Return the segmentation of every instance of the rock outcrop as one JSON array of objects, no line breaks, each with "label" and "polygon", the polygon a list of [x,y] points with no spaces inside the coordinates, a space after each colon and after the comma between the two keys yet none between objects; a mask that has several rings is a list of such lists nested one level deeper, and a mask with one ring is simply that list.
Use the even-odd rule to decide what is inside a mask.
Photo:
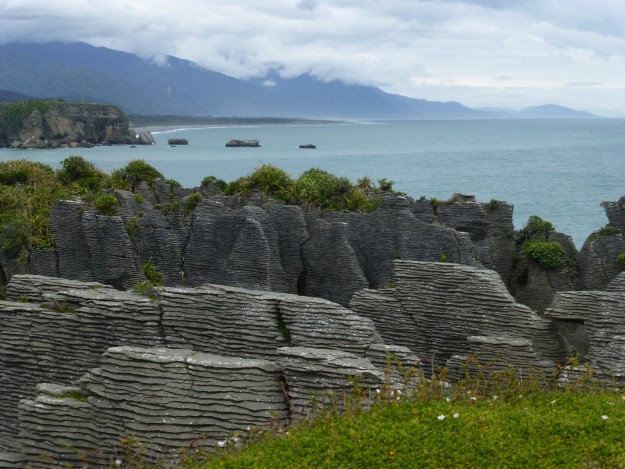
[{"label": "rock outcrop", "polygon": [[[373,321],[384,342],[405,346],[414,352],[422,361],[431,364],[430,370],[445,365],[450,358],[457,355],[468,357],[491,346],[493,355],[498,354],[503,363],[524,366],[527,362],[522,356],[513,352],[520,339],[527,349],[527,353],[535,357],[535,362],[550,363],[551,369],[555,371],[555,363],[566,359],[565,344],[561,341],[555,324],[539,316],[527,306],[517,303],[507,290],[500,277],[494,271],[456,264],[400,261],[395,261],[396,287],[387,291],[363,291],[354,296],[350,308],[356,313]],[[510,353],[506,354],[506,347],[500,347],[500,343],[507,343]],[[477,341],[478,336],[487,338]]]},{"label": "rock outcrop", "polygon": [[[31,467],[50,467],[39,459],[42,454],[49,460],[79,465],[101,466],[115,459],[121,436],[135,435],[148,450],[143,459],[152,463],[162,456],[166,461],[177,460],[180,448],[188,447],[196,439],[195,448],[216,447],[218,442],[232,435],[246,433],[249,427],[260,427],[272,422],[287,423],[289,414],[280,368],[272,362],[219,356],[178,349],[123,347],[109,348],[102,356],[100,366],[83,376],[76,387],[64,387],[47,384],[38,386],[36,398],[21,401],[19,407],[21,430],[19,439],[22,455]],[[58,425],[58,415],[63,415],[63,425]]]},{"label": "rock outcrop", "polygon": [[[364,289],[379,289],[394,284],[393,261],[397,259],[455,263],[491,269],[497,272],[516,299],[540,313],[549,306],[557,292],[585,289],[602,289],[625,268],[618,256],[625,253],[624,233],[613,224],[591,236],[579,254],[569,236],[553,231],[530,235],[525,231],[515,232],[512,223],[512,206],[499,200],[480,204],[471,196],[456,194],[448,201],[413,200],[403,195],[383,194],[377,209],[370,213],[339,212],[282,203],[253,192],[246,198],[224,195],[216,184],[193,189],[180,188],[158,179],[150,183],[140,182],[134,192],[119,190],[111,191],[119,203],[119,216],[98,215],[86,202],[59,201],[50,209],[50,223],[55,242],[55,247],[33,250],[29,258],[19,263],[6,252],[0,252],[0,278],[8,280],[16,273],[29,273],[105,283],[124,290],[146,280],[141,267],[150,262],[159,269],[167,286],[195,286],[212,283],[325,298],[347,306],[354,292]],[[565,252],[559,267],[547,267],[525,253],[524,248],[530,241],[557,243]],[[615,223],[619,223],[620,204],[604,204]]]},{"label": "rock outcrop", "polygon": [[172,451],[191,444],[212,447],[229,438],[246,435],[249,427],[288,422],[309,416],[319,406],[349,392],[356,381],[366,394],[391,382],[400,385],[411,373],[399,373],[420,366],[425,376],[445,365],[452,380],[464,376],[467,366],[476,356],[493,371],[514,366],[522,376],[534,371],[550,374],[574,352],[595,366],[599,377],[625,381],[625,319],[621,318],[625,297],[616,280],[611,291],[559,292],[543,317],[515,301],[496,272],[477,266],[438,262],[394,260],[394,287],[358,291],[351,300],[351,310],[324,299],[210,284],[189,288],[171,287],[155,288],[152,298],[117,290],[99,283],[15,274],[6,290],[9,301],[0,303],[0,458],[3,467],[48,467],[50,463],[75,464],[82,460],[97,465],[112,458],[121,439],[132,434],[144,445],[146,460],[174,458]]},{"label": "rock outcrop", "polygon": [[554,321],[558,325],[569,348],[570,355],[579,357],[580,361],[590,365],[594,373],[614,384],[621,385],[625,382],[625,320],[622,313],[625,309],[625,290],[615,291],[587,291],[558,293],[551,307],[545,311],[545,317]]},{"label": "rock outcrop", "polygon": [[[163,288],[155,290],[156,297],[152,299],[99,284],[28,275],[15,275],[6,292],[10,301],[0,303],[0,461],[12,459],[8,454],[23,449],[21,464],[37,467],[38,455],[44,452],[62,461],[75,461],[85,449],[113,450],[123,436],[133,433],[152,448],[154,456],[166,453],[166,448],[205,434],[210,445],[232,433],[269,422],[274,410],[282,421],[307,412],[298,399],[321,389],[327,392],[350,389],[348,375],[362,377],[363,384],[382,386],[386,361],[395,351],[404,366],[415,366],[419,360],[407,349],[383,345],[372,321],[328,300],[214,285],[191,288]],[[301,348],[312,357],[331,355],[346,358],[307,365],[314,392],[302,383],[294,367],[292,381],[282,364],[286,355]],[[58,423],[59,412],[64,413],[63,424]],[[76,449],[68,453],[67,444]]]},{"label": "rock outcrop", "polygon": [[132,144],[148,142],[151,136],[145,135],[138,140],[131,122],[117,106],[85,103],[72,103],[60,101],[27,101],[27,102],[4,105],[0,105],[0,116],[7,114],[0,138],[0,146],[9,146],[13,148],[80,147],[88,147],[98,144]]},{"label": "rock outcrop", "polygon": [[[150,188],[142,183],[137,189],[141,202],[130,192],[118,190],[112,192],[119,202],[119,216],[101,216],[83,202],[61,201],[52,206],[50,223],[56,246],[44,252],[38,251],[23,271],[84,281],[97,281],[125,290],[146,279],[140,267],[149,262],[160,268],[167,286],[197,286],[207,283],[225,284],[239,287],[319,297],[347,305],[355,291],[368,288],[380,288],[393,283],[393,259],[453,262],[478,266],[493,265],[489,244],[491,226],[481,205],[475,208],[482,216],[479,241],[472,240],[471,234],[449,228],[434,218],[428,223],[421,212],[417,217],[411,200],[403,196],[386,196],[378,209],[369,214],[331,212],[273,203],[267,199],[250,197],[246,200],[206,194],[200,203],[189,208],[187,198],[194,190],[175,188],[158,179]],[[8,281],[18,267],[8,259],[0,258],[0,264]],[[501,230],[497,225],[492,225],[493,237]]]},{"label": "rock outcrop", "polygon": [[227,142],[225,146],[228,147],[260,147],[259,141],[257,140],[245,140],[231,139],[231,140]]}]

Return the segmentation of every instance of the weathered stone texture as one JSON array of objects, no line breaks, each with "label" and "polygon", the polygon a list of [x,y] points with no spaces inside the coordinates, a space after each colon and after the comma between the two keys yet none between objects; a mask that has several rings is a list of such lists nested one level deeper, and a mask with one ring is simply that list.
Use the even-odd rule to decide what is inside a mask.
[{"label": "weathered stone texture", "polygon": [[72,201],[59,201],[52,206],[50,212],[50,220],[51,230],[54,237],[59,261],[59,270],[60,276],[71,280],[94,281],[95,277],[93,273],[90,254],[82,222],[82,215],[88,209],[84,203]]},{"label": "weathered stone texture", "polygon": [[165,460],[176,460],[178,448],[187,446],[202,434],[205,438],[197,441],[197,446],[216,446],[217,441],[236,433],[245,434],[248,428],[265,425],[272,420],[286,423],[289,413],[279,368],[270,361],[233,358],[182,350],[128,347],[116,347],[108,350],[102,357],[101,366],[83,377],[77,390],[89,400],[77,400],[63,388],[43,387],[35,400],[25,400],[20,403],[20,417],[22,424],[19,440],[23,453],[31,467],[50,467],[48,462],[42,463],[41,454],[64,463],[82,464],[81,454],[87,454],[90,464],[102,464],[114,457],[121,437],[133,435],[148,449],[145,456],[148,461],[164,455]]},{"label": "weathered stone texture", "polygon": [[275,228],[277,234],[278,250],[282,267],[286,276],[286,292],[296,294],[299,292],[298,284],[304,272],[304,262],[302,256],[302,246],[309,239],[309,235],[306,223],[302,209],[298,206],[290,206],[279,204],[269,204],[267,207],[267,212],[270,222]]},{"label": "weathered stone texture", "polygon": [[620,292],[625,293],[625,271],[617,275],[606,287],[606,291]]},{"label": "weathered stone texture", "polygon": [[55,288],[71,287],[71,281],[54,279],[51,285],[42,286],[41,278],[30,278],[30,283],[25,276],[17,279],[22,286],[9,288],[9,296],[21,297],[26,296],[36,301],[41,297],[46,306],[28,303],[0,302],[0,449],[5,448],[16,431],[16,413],[18,400],[31,397],[37,384],[46,381],[61,383],[69,383],[99,363],[100,355],[111,346],[129,344],[148,346],[161,345],[162,341],[159,328],[160,312],[152,301],[141,296],[106,288],[94,290],[88,289],[95,284],[46,294]]},{"label": "weathered stone texture", "polygon": [[493,271],[455,264],[395,261],[396,266],[397,298],[405,311],[411,316],[425,339],[425,343],[413,344],[410,348],[421,358],[429,357],[436,363],[442,364],[453,355],[470,354],[471,348],[467,337],[488,335],[532,339],[536,353],[556,362],[565,358],[563,345],[558,339],[557,329],[551,321],[544,320],[526,306],[516,303],[505,287],[499,276]]},{"label": "weathered stone texture", "polygon": [[584,245],[579,255],[579,259],[582,275],[582,287],[587,290],[604,289],[619,273],[623,271],[623,267],[617,258],[619,254],[625,252],[625,241],[622,233],[617,234],[597,236],[595,239],[589,238]]},{"label": "weathered stone texture", "polygon": [[306,417],[334,399],[339,402],[344,393],[349,393],[353,388],[353,379],[358,379],[360,386],[381,388],[385,382],[384,374],[373,366],[369,360],[347,352],[318,348],[292,347],[284,347],[279,350],[280,356],[277,362],[283,371],[288,387],[289,400],[293,418]]},{"label": "weathered stone texture", "polygon": [[213,203],[200,204],[194,211],[193,229],[185,253],[184,267],[189,285],[194,286],[204,283],[214,283],[269,290],[271,285],[271,251],[260,223],[238,212]]},{"label": "weathered stone texture", "polygon": [[91,268],[95,281],[108,284],[122,290],[128,289],[145,279],[139,268],[133,246],[121,217],[98,215],[92,210],[87,210],[83,215],[82,220],[83,230],[92,265]]},{"label": "weathered stone texture", "polygon": [[305,268],[304,292],[306,295],[324,298],[343,304],[348,304],[353,292],[369,286],[368,282],[359,264],[355,253],[348,240],[347,225],[343,223],[333,223],[322,220],[315,220],[309,227],[310,239],[302,246],[302,252]]},{"label": "weathered stone texture", "polygon": [[625,196],[622,196],[618,201],[614,202],[604,201],[601,205],[605,210],[610,225],[616,227],[625,233]]},{"label": "weathered stone texture", "polygon": [[[162,272],[165,285],[172,286],[217,283],[247,288],[322,297],[347,306],[354,292],[364,288],[381,288],[393,282],[393,259],[452,262],[478,266],[504,265],[500,260],[507,255],[507,244],[491,242],[507,227],[511,207],[503,203],[495,210],[486,210],[483,205],[470,201],[456,202],[433,211],[431,203],[415,202],[404,196],[386,195],[379,208],[370,214],[331,212],[281,204],[254,193],[245,199],[201,192],[205,198],[198,206],[187,207],[187,198],[196,189],[181,189],[157,178],[151,185],[141,181],[135,189],[136,193],[120,190],[111,191],[119,203],[119,216],[97,215],[83,203],[66,201],[56,203],[51,210],[51,223],[57,250],[48,250],[33,257],[38,267],[23,270],[85,281],[98,280],[124,290],[145,279],[140,268],[149,261]],[[0,259],[8,279],[16,271],[9,259]],[[502,246],[506,254],[493,253],[493,246]],[[455,230],[446,224],[462,229],[468,232]],[[427,206],[430,215],[422,216]]]},{"label": "weathered stone texture", "polygon": [[557,369],[556,364],[551,360],[546,358],[537,352],[532,340],[527,338],[511,337],[505,336],[471,336],[467,338],[472,354],[468,355],[454,355],[447,362],[448,376],[453,379],[460,379],[469,374],[485,373],[487,376],[494,372],[514,369],[520,378],[525,378],[532,374],[544,373],[546,377],[553,375]]},{"label": "weathered stone texture", "polygon": [[383,339],[385,343],[408,347],[414,350],[420,350],[426,341],[423,330],[419,328],[410,312],[405,310],[398,296],[395,288],[379,290],[361,290],[352,297],[350,308],[358,315],[372,320],[378,332]]},{"label": "weathered stone texture", "polygon": [[557,294],[551,308],[545,311],[545,316],[559,323],[570,326],[570,334],[565,336],[573,352],[589,363],[595,373],[610,380],[615,379],[617,383],[621,384],[625,382],[625,376],[623,362],[625,355],[625,318],[622,313],[625,309],[625,292],[581,291],[579,292],[565,292]]},{"label": "weathered stone texture", "polygon": [[159,298],[163,313],[163,323],[167,346],[177,348],[191,348],[198,351],[228,356],[247,358],[271,358],[277,356],[277,348],[287,345],[279,330],[278,301],[274,294],[244,290],[233,287],[222,287],[214,285],[205,285],[194,289],[166,288],[159,290]]}]

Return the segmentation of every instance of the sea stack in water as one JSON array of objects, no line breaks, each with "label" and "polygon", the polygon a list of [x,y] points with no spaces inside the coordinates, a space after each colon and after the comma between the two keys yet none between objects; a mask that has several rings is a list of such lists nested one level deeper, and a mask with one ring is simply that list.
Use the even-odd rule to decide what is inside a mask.
[{"label": "sea stack in water", "polygon": [[188,145],[188,140],[183,138],[175,138],[173,139],[168,139],[168,144],[171,145]]},{"label": "sea stack in water", "polygon": [[300,145],[299,148],[304,149],[316,149],[316,145],[312,144],[302,144],[304,145]]},{"label": "sea stack in water", "polygon": [[257,140],[241,140],[233,139],[228,142],[227,142],[225,146],[228,147],[260,147],[259,141]]}]

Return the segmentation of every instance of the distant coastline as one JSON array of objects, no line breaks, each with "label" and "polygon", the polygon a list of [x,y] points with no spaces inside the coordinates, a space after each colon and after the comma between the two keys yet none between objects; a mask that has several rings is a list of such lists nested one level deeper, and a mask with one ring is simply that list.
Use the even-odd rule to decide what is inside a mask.
[{"label": "distant coastline", "polygon": [[234,117],[215,117],[193,116],[159,116],[129,115],[136,132],[150,131],[153,132],[165,132],[198,128],[236,126],[284,125],[318,125],[342,123],[346,123],[348,121],[340,120],[306,119],[300,118],[282,118],[260,117],[256,118]]}]

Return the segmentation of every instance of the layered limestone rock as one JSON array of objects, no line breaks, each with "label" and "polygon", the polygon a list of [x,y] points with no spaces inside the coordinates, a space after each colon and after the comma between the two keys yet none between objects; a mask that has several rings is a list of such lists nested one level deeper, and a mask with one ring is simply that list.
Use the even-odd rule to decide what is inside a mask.
[{"label": "layered limestone rock", "polygon": [[158,348],[114,347],[104,353],[99,367],[82,377],[76,389],[49,385],[39,386],[37,398],[20,402],[21,429],[19,439],[22,455],[31,468],[50,467],[50,462],[99,466],[115,458],[121,438],[133,435],[146,449],[144,456],[148,462],[164,456],[165,461],[178,459],[180,448],[188,447],[196,439],[195,447],[214,446],[229,436],[243,435],[252,427],[264,426],[271,422],[288,423],[289,413],[280,367],[269,361],[225,357],[191,351]]},{"label": "layered limestone rock", "polygon": [[266,292],[245,290],[233,287],[206,285],[194,289],[172,288],[159,289],[158,294],[163,315],[163,326],[168,346],[185,348],[192,347],[196,350],[224,355],[251,358],[276,358],[279,348],[286,345],[325,348],[348,351],[364,357],[370,345],[380,339],[371,320],[358,316],[351,311],[327,300]]},{"label": "layered limestone rock", "polygon": [[132,433],[146,446],[149,458],[168,457],[170,450],[186,445],[204,433],[202,444],[212,445],[251,426],[267,424],[272,416],[282,423],[309,415],[320,403],[337,402],[358,383],[364,397],[389,383],[398,386],[424,373],[446,364],[451,378],[463,377],[475,355],[493,371],[514,366],[523,376],[531,370],[549,374],[575,349],[605,376],[623,376],[625,322],[619,317],[625,306],[625,292],[560,292],[543,319],[526,306],[516,303],[495,271],[459,264],[395,260],[395,287],[377,291],[367,289],[353,296],[351,310],[323,299],[208,284],[195,288],[158,288],[153,299],[90,283],[16,275],[8,289],[9,298],[40,301],[44,304],[9,302],[0,303],[0,452],[0,460],[8,467],[44,467],[39,457],[43,452],[56,462],[76,464],[82,458],[95,465],[111,456],[122,438]]},{"label": "layered limestone rock", "polygon": [[625,272],[622,272],[616,276],[606,287],[606,291],[621,292],[625,293]]},{"label": "layered limestone rock", "polygon": [[625,318],[623,314],[625,307],[625,293],[623,289],[616,288],[610,291],[590,291],[561,293],[557,295],[551,308],[545,312],[545,316],[554,320],[562,329],[572,355],[576,355],[583,361],[588,363],[597,377],[604,379],[613,384],[622,385],[625,381]]},{"label": "layered limestone rock", "polygon": [[[87,281],[100,281],[124,290],[145,279],[141,267],[149,262],[160,270],[167,286],[195,286],[213,283],[326,298],[346,306],[355,292],[367,288],[379,289],[394,284],[393,261],[397,259],[435,262],[439,261],[491,268],[497,272],[518,301],[540,312],[548,306],[556,292],[606,286],[623,268],[616,257],[625,251],[625,242],[620,234],[601,236],[587,245],[579,256],[569,236],[554,231],[541,235],[539,240],[558,242],[565,250],[565,266],[558,269],[547,269],[527,259],[523,252],[523,243],[529,235],[513,232],[512,205],[499,201],[478,204],[472,196],[456,195],[448,202],[414,200],[400,195],[383,195],[379,208],[371,213],[349,213],[283,204],[253,192],[248,198],[223,195],[217,185],[194,189],[182,189],[159,179],[150,184],[139,182],[133,192],[118,190],[110,191],[119,201],[119,215],[115,217],[99,215],[82,202],[60,201],[51,208],[51,225],[56,247],[34,250],[27,266],[19,265],[5,253],[0,253],[0,264],[7,280],[20,271]],[[194,194],[202,194],[199,204]]]},{"label": "layered limestone rock", "polygon": [[[516,300],[541,313],[550,305],[556,293],[562,291],[578,290],[581,286],[579,265],[577,259],[578,252],[570,236],[554,231],[529,235],[521,231],[520,235],[518,253],[514,255],[513,269],[508,280],[509,289],[513,292]],[[558,267],[544,266],[539,259],[532,259],[525,252],[525,245],[536,242],[558,243],[563,251],[562,265]]]},{"label": "layered limestone rock", "polygon": [[582,275],[582,283],[583,289],[587,290],[604,289],[624,268],[623,264],[618,260],[618,256],[625,251],[625,240],[622,232],[619,233],[590,237],[585,243],[579,255]]},{"label": "layered limestone rock", "polygon": [[603,202],[601,205],[605,210],[609,223],[589,236],[579,254],[582,289],[588,290],[605,289],[612,280],[625,270],[625,265],[620,261],[618,256],[625,253],[625,197],[621,197],[618,202]]},{"label": "layered limestone rock", "polygon": [[[529,349],[525,355],[534,357],[534,362],[542,364],[549,363],[555,371],[555,362],[566,360],[565,344],[560,340],[557,328],[553,322],[540,317],[528,307],[516,302],[506,289],[500,277],[493,271],[455,264],[395,261],[395,275],[396,287],[383,293],[367,291],[355,295],[350,306],[358,314],[372,319],[384,341],[408,347],[425,362],[433,365],[423,369],[444,365],[453,355],[470,356],[476,351],[476,342],[468,338],[476,336],[494,337],[491,341],[501,340],[514,345],[518,339]],[[505,347],[500,347],[499,361],[504,364],[521,364],[511,344],[508,354]],[[396,333],[392,325],[395,321],[398,326]]]},{"label": "layered limestone rock", "polygon": [[[434,216],[429,223],[416,215],[411,199],[401,196],[386,196],[379,208],[370,214],[331,212],[273,203],[256,195],[246,199],[205,194],[201,202],[189,203],[193,190],[176,188],[159,179],[150,186],[140,182],[135,193],[119,190],[111,191],[119,203],[119,216],[99,215],[81,201],[59,201],[51,209],[51,229],[55,239],[55,247],[37,251],[24,271],[84,281],[98,281],[124,290],[146,280],[141,267],[150,261],[163,275],[165,286],[183,285],[194,286],[210,283],[319,297],[347,306],[354,292],[368,288],[381,288],[393,282],[393,259],[453,262],[477,266],[493,264],[489,245],[503,230],[509,217],[503,215],[490,221],[484,208],[475,202],[457,202],[446,207],[445,218],[450,224],[457,218],[457,227],[472,230],[472,234],[450,229]],[[19,270],[11,258],[0,256],[0,262],[7,280]],[[470,225],[467,214],[478,214],[481,222]],[[506,205],[496,209],[507,213]]]},{"label": "layered limestone rock", "polygon": [[300,418],[309,416],[311,412],[318,411],[325,405],[334,402],[340,403],[340,398],[353,390],[354,380],[358,380],[358,384],[365,388],[381,388],[385,382],[384,374],[372,365],[370,361],[351,353],[328,349],[299,347],[286,347],[279,350],[280,357],[277,362],[283,371],[288,387],[288,392],[290,407],[294,418]]},{"label": "layered limestone rock", "polygon": [[454,380],[461,379],[468,375],[474,375],[481,372],[487,376],[498,371],[513,370],[522,380],[530,375],[539,376],[543,373],[547,376],[552,376],[556,370],[555,363],[538,353],[532,340],[527,338],[504,336],[468,336],[467,340],[471,351],[471,355],[454,355],[447,362],[447,376]]},{"label": "layered limestone rock", "polygon": [[604,209],[610,225],[618,228],[621,232],[625,232],[625,196],[616,201],[617,202],[603,201],[601,205]]},{"label": "layered limestone rock", "polygon": [[61,291],[68,290],[90,290],[111,289],[111,286],[96,282],[78,282],[61,278],[38,275],[23,275],[19,274],[12,277],[12,281],[7,285],[6,292],[6,300],[17,302],[40,303],[45,303],[47,294],[55,294]]},{"label": "layered limestone rock", "polygon": [[[65,281],[61,285],[57,278],[46,284],[45,279],[17,275],[8,290],[10,295],[21,301],[28,299],[36,302],[40,297],[44,301],[43,305],[19,302],[0,302],[0,426],[0,449],[7,447],[17,431],[17,404],[21,398],[31,398],[38,383],[45,382],[68,383],[79,378],[87,370],[98,365],[101,354],[112,346],[127,344],[147,346],[164,345],[160,327],[161,312],[152,300],[147,298],[94,284],[82,285],[76,282]],[[60,291],[54,288],[69,288]]]},{"label": "layered limestone rock", "polygon": [[[16,274],[7,290],[8,297],[16,301],[0,302],[0,451],[13,449],[19,429],[17,410],[19,400],[34,399],[37,384],[45,382],[70,385],[91,369],[101,367],[101,356],[109,348],[119,346],[160,347],[193,350],[192,354],[207,353],[229,363],[239,360],[280,360],[282,347],[288,345],[313,349],[323,348],[339,353],[349,353],[382,375],[386,358],[396,356],[405,367],[413,365],[419,360],[407,349],[383,346],[372,322],[341,306],[326,300],[262,291],[251,291],[228,286],[207,285],[196,288],[163,288],[155,290],[156,297],[151,299],[129,292],[122,292],[95,282],[85,283],[63,279]],[[46,405],[51,405],[50,412],[82,412],[84,405],[70,401],[49,403],[49,396],[44,399]],[[64,423],[41,431],[53,433],[63,431]],[[122,362],[117,377],[135,373],[122,370]],[[41,399],[28,411],[37,412]],[[25,300],[36,301],[43,304],[16,302]],[[120,439],[124,433],[115,433]]]}]

